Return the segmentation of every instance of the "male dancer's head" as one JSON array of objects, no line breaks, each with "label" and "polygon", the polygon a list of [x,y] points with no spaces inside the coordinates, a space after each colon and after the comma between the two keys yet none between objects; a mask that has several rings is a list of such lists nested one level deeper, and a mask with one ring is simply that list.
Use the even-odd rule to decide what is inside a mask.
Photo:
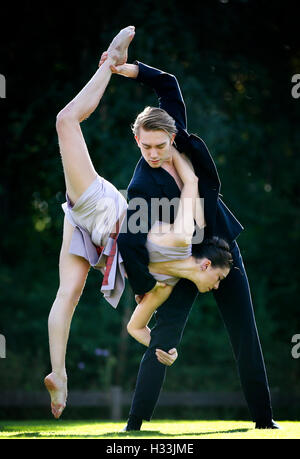
[{"label": "male dancer's head", "polygon": [[156,107],[151,107],[147,106],[137,117],[132,127],[133,132],[137,143],[146,162],[153,168],[161,167],[164,162],[170,162],[172,156],[171,147],[174,141],[177,131],[174,119],[164,110]]}]

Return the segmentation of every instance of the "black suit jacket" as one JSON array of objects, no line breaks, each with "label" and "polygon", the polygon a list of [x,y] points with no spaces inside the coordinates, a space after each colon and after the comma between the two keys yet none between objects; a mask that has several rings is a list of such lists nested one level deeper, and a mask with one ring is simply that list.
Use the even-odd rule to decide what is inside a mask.
[{"label": "black suit jacket", "polygon": [[[204,198],[204,209],[206,224],[205,237],[216,235],[224,238],[230,243],[239,235],[243,227],[227,207],[221,199],[219,194],[221,185],[216,166],[203,140],[194,134],[188,135],[187,128],[186,107],[177,80],[175,76],[144,64],[138,61],[134,62],[140,67],[137,81],[150,87],[156,92],[159,102],[159,107],[165,110],[174,118],[178,132],[175,139],[175,145],[178,150],[187,154],[191,160],[199,180],[199,191],[200,197]],[[149,259],[148,252],[145,246],[147,234],[156,218],[162,220],[162,215],[153,216],[151,212],[151,198],[161,199],[166,197],[170,200],[176,197],[180,197],[180,191],[173,177],[163,168],[151,168],[142,156],[136,167],[128,188],[128,195],[129,205],[127,213],[127,218],[124,222],[118,237],[118,246],[122,255],[129,282],[135,294],[143,294],[149,291],[154,287],[156,280],[149,272],[148,267]],[[141,207],[136,207],[134,198],[143,198],[148,204],[147,212],[140,216],[140,224],[142,228],[138,233],[131,233],[129,224],[135,213]],[[176,209],[171,209],[169,221],[172,223],[176,214]],[[193,244],[193,252],[197,252],[197,244]]]}]

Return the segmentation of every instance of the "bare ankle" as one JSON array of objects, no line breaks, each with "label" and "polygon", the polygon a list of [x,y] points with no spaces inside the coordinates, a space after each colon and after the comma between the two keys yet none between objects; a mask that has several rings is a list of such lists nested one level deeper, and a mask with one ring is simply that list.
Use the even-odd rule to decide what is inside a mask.
[{"label": "bare ankle", "polygon": [[60,381],[65,382],[67,382],[67,375],[65,370],[53,370],[52,372],[52,376],[53,374],[55,378],[56,376]]},{"label": "bare ankle", "polygon": [[104,65],[105,63],[108,67],[112,66],[115,66],[117,64],[118,60],[118,54],[115,50],[111,50],[113,51],[109,52],[107,58],[103,64]]}]

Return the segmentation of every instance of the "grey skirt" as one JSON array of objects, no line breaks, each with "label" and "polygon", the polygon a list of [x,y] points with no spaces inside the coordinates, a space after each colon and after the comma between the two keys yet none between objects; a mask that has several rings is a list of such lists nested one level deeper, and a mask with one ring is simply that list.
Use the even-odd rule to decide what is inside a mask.
[{"label": "grey skirt", "polygon": [[[69,222],[73,225],[74,229],[69,249],[69,253],[85,258],[93,268],[100,270],[105,277],[105,282],[102,283],[101,290],[106,300],[115,308],[116,308],[124,290],[125,284],[125,271],[122,258],[116,243],[116,226],[117,222],[121,223],[121,219],[125,214],[127,207],[127,203],[123,195],[109,182],[98,175],[73,206],[67,194],[66,197],[67,201],[61,205]],[[105,270],[108,258],[110,259],[109,268],[109,272]],[[114,254],[112,257],[112,250]]]}]

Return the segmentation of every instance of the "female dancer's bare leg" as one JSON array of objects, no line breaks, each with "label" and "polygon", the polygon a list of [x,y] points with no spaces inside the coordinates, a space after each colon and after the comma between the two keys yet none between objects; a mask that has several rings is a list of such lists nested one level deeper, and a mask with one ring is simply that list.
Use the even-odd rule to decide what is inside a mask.
[{"label": "female dancer's bare leg", "polygon": [[[134,27],[130,26],[122,30],[114,39],[108,49],[108,58],[106,63],[99,69],[88,83],[76,97],[58,114],[56,126],[57,130],[64,171],[67,193],[73,205],[95,179],[97,174],[94,168],[79,124],[92,113],[98,105],[111,77],[110,65],[116,65],[124,63],[127,58],[127,49],[134,35]],[[72,226],[65,218],[63,240],[59,264],[60,284],[58,292],[50,313],[48,322],[49,334],[50,355],[52,367],[52,371],[44,380],[51,397],[51,407],[53,415],[57,418],[61,415],[66,403],[67,391],[67,378],[65,366],[65,356],[70,326],[73,314],[82,292],[90,266],[86,259],[69,254],[69,247],[73,231]]]},{"label": "female dancer's bare leg", "polygon": [[90,266],[88,262],[83,258],[69,253],[69,247],[73,232],[73,227],[65,217],[64,225],[63,240],[60,254],[59,265],[59,277],[60,285],[54,302],[49,315],[48,324],[50,355],[52,371],[44,380],[46,387],[51,395],[51,408],[53,416],[58,418],[65,407],[67,395],[67,375],[65,365],[65,356],[71,321],[85,284]]},{"label": "female dancer's bare leg", "polygon": [[80,123],[87,118],[88,118],[98,105],[110,80],[112,74],[110,66],[124,61],[127,56],[127,49],[134,35],[134,27],[130,26],[121,31],[114,39],[108,50],[108,58],[103,65],[99,68],[91,79],[75,98],[58,114],[56,125],[58,136],[64,171],[67,192],[70,199],[74,204],[85,190],[89,187],[96,177],[96,172],[94,168],[80,127]]}]

